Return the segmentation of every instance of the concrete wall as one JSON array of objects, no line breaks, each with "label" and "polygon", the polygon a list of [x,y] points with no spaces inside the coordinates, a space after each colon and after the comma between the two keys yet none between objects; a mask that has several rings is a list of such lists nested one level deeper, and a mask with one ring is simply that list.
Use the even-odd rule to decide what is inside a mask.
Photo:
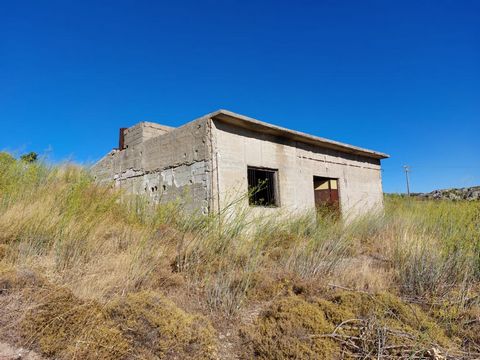
[{"label": "concrete wall", "polygon": [[91,170],[97,182],[106,184],[111,183],[128,191],[135,194],[144,194],[154,201],[173,201],[181,199],[189,209],[208,212],[211,196],[210,132],[208,119],[199,119],[160,135],[141,142],[130,142],[130,146],[123,150],[113,150],[93,166]]},{"label": "concrete wall", "polygon": [[[293,211],[311,210],[315,208],[313,177],[318,176],[338,179],[341,212],[345,218],[371,210],[382,210],[383,196],[379,160],[311,145],[248,128],[205,117],[147,139],[150,135],[142,129],[141,136],[137,131],[140,127],[133,127],[128,149],[111,151],[91,169],[98,182],[114,184],[136,194],[146,194],[153,202],[181,200],[186,203],[188,209],[205,212],[218,211],[234,200],[243,196],[242,204],[249,206],[246,194],[248,189],[247,166],[263,167],[278,169],[279,208],[270,208],[251,206],[253,214],[276,213],[280,210]],[[143,142],[138,142],[140,136]]]},{"label": "concrete wall", "polygon": [[124,131],[124,146],[127,148],[135,146],[141,144],[147,140],[167,133],[174,129],[174,128],[167,126],[149,122],[140,122]]},{"label": "concrete wall", "polygon": [[[381,210],[383,205],[383,195],[379,160],[345,153],[305,144],[275,136],[266,134],[224,123],[218,120],[212,120],[214,177],[212,176],[214,192],[219,189],[219,195],[214,197],[216,208],[224,206],[234,197],[239,197],[247,192],[248,185],[247,176],[247,166],[264,167],[278,169],[280,208],[251,207],[255,213],[270,213],[283,209],[290,211],[301,211],[315,209],[313,182],[313,175],[339,179],[340,206],[343,216],[347,218],[369,210]],[[246,197],[243,203],[248,204]]]}]

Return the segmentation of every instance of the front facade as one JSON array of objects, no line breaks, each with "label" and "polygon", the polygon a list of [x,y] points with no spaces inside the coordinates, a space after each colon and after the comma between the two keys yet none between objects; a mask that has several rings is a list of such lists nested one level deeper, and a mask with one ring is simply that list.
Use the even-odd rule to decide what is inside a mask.
[{"label": "front facade", "polygon": [[112,182],[132,193],[146,195],[156,202],[181,200],[189,210],[205,213],[217,212],[235,201],[251,206],[253,213],[273,213],[279,210],[294,211],[306,211],[318,208],[324,208],[340,212],[345,218],[369,211],[382,209],[383,201],[380,160],[389,157],[384,154],[282,128],[224,110],[219,110],[177,128],[173,128],[152,123],[140,123],[130,128],[120,130],[119,148],[112,151],[92,167],[92,172],[98,182],[107,183]]}]

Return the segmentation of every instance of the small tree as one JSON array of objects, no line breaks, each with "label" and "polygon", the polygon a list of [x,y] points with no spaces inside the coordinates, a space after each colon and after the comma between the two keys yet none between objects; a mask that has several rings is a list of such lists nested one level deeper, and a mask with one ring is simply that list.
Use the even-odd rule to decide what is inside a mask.
[{"label": "small tree", "polygon": [[29,153],[22,155],[21,155],[20,159],[25,162],[29,163],[33,163],[37,161],[38,156],[36,152],[29,152]]}]

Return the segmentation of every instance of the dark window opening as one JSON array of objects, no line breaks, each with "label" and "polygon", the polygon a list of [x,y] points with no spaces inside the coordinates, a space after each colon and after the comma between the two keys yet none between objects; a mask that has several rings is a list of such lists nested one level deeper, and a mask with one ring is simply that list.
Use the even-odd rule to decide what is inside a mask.
[{"label": "dark window opening", "polygon": [[277,170],[271,169],[248,167],[247,171],[248,175],[249,204],[255,206],[260,206],[273,207],[278,206],[277,177]]},{"label": "dark window opening", "polygon": [[314,188],[315,203],[317,210],[327,211],[331,211],[338,214],[340,209],[339,202],[339,198],[338,179],[331,178],[327,178],[314,176],[313,182]]}]

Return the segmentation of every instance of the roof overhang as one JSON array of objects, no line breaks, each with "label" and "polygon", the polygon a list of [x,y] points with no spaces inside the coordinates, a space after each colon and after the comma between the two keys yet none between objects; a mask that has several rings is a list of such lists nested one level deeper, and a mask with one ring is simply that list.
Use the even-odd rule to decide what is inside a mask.
[{"label": "roof overhang", "polygon": [[207,115],[209,118],[217,120],[236,126],[251,130],[257,132],[280,137],[299,142],[312,145],[339,151],[346,153],[378,159],[384,159],[389,157],[389,155],[384,153],[362,148],[328,139],[323,138],[300,132],[281,127],[257,120],[246,116],[222,109]]}]

